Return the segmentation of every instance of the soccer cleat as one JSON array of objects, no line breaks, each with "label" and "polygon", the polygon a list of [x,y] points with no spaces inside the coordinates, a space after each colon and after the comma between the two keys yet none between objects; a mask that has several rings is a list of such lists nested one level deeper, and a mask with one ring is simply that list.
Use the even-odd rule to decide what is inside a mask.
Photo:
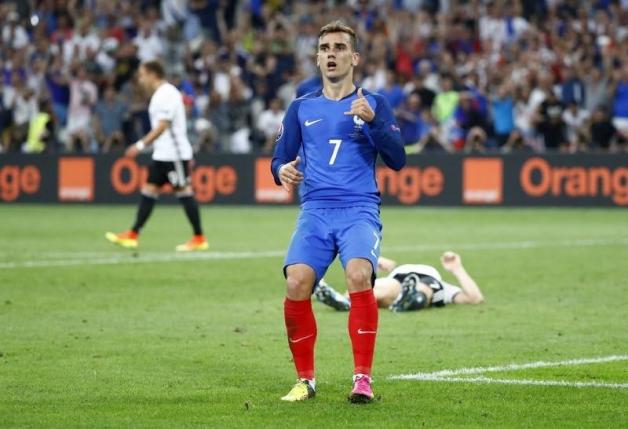
[{"label": "soccer cleat", "polygon": [[281,400],[290,402],[303,401],[310,399],[315,397],[315,390],[311,385],[309,380],[303,379],[299,379],[287,395],[283,396]]},{"label": "soccer cleat", "polygon": [[317,300],[318,301],[339,311],[348,311],[350,308],[350,301],[346,297],[335,290],[328,284],[322,279],[318,284],[314,292],[314,295]]},{"label": "soccer cleat", "polygon": [[390,311],[397,312],[415,311],[425,307],[427,303],[427,299],[424,293],[418,291],[415,284],[406,284],[402,286],[402,291],[395,300],[389,307]]},{"label": "soccer cleat", "polygon": [[347,399],[352,403],[360,404],[363,403],[368,403],[373,400],[374,396],[371,386],[372,380],[368,375],[358,374],[353,376],[353,388],[351,393]]},{"label": "soccer cleat", "polygon": [[194,235],[190,240],[185,243],[176,246],[176,251],[181,252],[187,252],[205,250],[209,249],[209,244],[203,235]]},{"label": "soccer cleat", "polygon": [[138,247],[138,234],[135,232],[130,230],[120,233],[107,232],[104,237],[109,241],[120,246],[125,248],[134,249]]}]

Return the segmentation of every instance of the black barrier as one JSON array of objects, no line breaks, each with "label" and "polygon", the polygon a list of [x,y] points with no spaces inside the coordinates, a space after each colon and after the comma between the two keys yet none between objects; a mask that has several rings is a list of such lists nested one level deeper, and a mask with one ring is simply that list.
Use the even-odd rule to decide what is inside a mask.
[{"label": "black barrier", "polygon": [[[379,164],[376,173],[384,205],[450,206],[471,205],[497,206],[628,206],[628,155],[585,154],[579,155],[556,154],[544,155],[513,154],[492,156],[452,155],[410,155],[405,168],[397,173]],[[21,202],[49,203],[57,202],[110,203],[134,203],[138,201],[139,191],[147,176],[148,156],[143,156],[135,160],[114,155],[79,156],[69,155],[27,155],[12,154],[0,156],[0,201],[4,203]],[[203,204],[295,204],[295,197],[275,185],[269,170],[270,158],[239,155],[217,155],[201,154],[195,161],[192,180],[198,200]],[[167,203],[175,199],[167,196],[172,191],[166,187],[163,191]]]}]

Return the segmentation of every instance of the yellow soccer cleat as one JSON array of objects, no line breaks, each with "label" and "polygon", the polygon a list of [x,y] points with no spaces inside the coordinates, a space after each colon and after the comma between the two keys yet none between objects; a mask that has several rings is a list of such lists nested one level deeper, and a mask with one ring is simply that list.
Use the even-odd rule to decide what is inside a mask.
[{"label": "yellow soccer cleat", "polygon": [[203,235],[194,235],[190,240],[183,244],[176,246],[176,251],[181,252],[201,251],[209,249],[209,245],[207,241]]},{"label": "yellow soccer cleat", "polygon": [[310,399],[315,397],[315,391],[308,380],[298,380],[297,382],[287,395],[283,396],[281,400],[290,402],[303,401]]},{"label": "yellow soccer cleat", "polygon": [[109,241],[122,247],[130,249],[134,249],[138,247],[138,234],[133,231],[124,231],[126,232],[119,233],[107,232],[104,237]]}]

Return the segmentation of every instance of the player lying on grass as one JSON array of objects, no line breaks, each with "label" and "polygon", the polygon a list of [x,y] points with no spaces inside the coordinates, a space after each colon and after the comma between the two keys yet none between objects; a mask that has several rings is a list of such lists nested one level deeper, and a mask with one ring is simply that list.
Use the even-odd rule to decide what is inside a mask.
[{"label": "player lying on grass", "polygon": [[[460,256],[452,251],[444,253],[441,257],[441,262],[444,269],[452,273],[456,278],[460,286],[456,286],[443,281],[441,276],[437,269],[429,265],[417,264],[406,264],[397,266],[395,261],[382,257],[378,258],[378,270],[390,273],[385,277],[376,279],[374,289],[378,307],[387,308],[395,312],[415,311],[430,307],[442,307],[448,304],[479,304],[485,301],[483,295],[476,283],[463,266]],[[349,311],[351,303],[348,297],[339,293],[323,280],[320,281],[314,293],[317,300],[339,311]]]}]

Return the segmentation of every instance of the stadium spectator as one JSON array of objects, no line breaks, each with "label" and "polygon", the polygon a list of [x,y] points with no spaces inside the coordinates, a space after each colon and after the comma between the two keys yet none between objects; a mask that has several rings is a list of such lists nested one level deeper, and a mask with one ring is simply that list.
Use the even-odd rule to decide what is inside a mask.
[{"label": "stadium spectator", "polygon": [[215,150],[222,151],[228,151],[227,143],[229,142],[229,112],[227,103],[222,100],[222,96],[215,90],[210,93],[208,109],[209,110],[208,119],[211,127],[209,131],[210,135],[207,143],[210,144],[204,146],[204,150],[211,152]]},{"label": "stadium spectator", "polygon": [[394,109],[398,108],[404,100],[405,96],[402,86],[398,84],[396,75],[394,71],[388,70],[386,74],[386,84],[382,87],[376,91],[385,97],[388,101],[391,107]]},{"label": "stadium spectator", "polygon": [[278,131],[285,113],[282,107],[282,102],[278,98],[274,98],[269,103],[268,109],[265,110],[260,114],[256,125],[259,131],[264,134],[265,140],[262,149],[263,152],[268,152],[272,151],[274,143],[276,139]]},{"label": "stadium spectator", "polygon": [[237,78],[233,78],[229,85],[229,96],[226,102],[229,134],[228,142],[229,146],[229,151],[235,153],[247,153],[251,151],[251,144],[249,139],[250,135],[250,107],[245,95],[245,85]]},{"label": "stadium spectator", "polygon": [[491,114],[493,121],[493,129],[495,138],[498,146],[503,147],[509,140],[515,128],[514,101],[510,92],[510,87],[506,84],[502,84],[499,88],[496,96],[490,101],[491,110]]},{"label": "stadium spectator", "polygon": [[616,86],[614,90],[613,109],[614,115],[613,120],[613,124],[617,130],[621,139],[624,140],[628,140],[628,59],[626,63],[620,71],[617,71],[618,76]]},{"label": "stadium spectator", "polygon": [[433,104],[436,92],[425,86],[424,82],[425,80],[423,74],[416,74],[411,82],[406,85],[405,92],[413,92],[417,93],[420,98],[421,106],[426,109],[432,109]]},{"label": "stadium spectator", "polygon": [[459,104],[454,114],[458,126],[462,132],[461,139],[462,137],[464,151],[469,152],[485,152],[488,137],[487,132],[487,124],[485,118],[472,94],[467,91],[463,91],[459,97]]},{"label": "stadium spectator", "polygon": [[53,58],[49,67],[46,73],[46,80],[47,88],[51,98],[53,112],[57,120],[57,122],[61,127],[65,127],[67,123],[69,102],[70,102],[70,96],[69,79],[64,68],[62,59],[60,55]]},{"label": "stadium spectator", "polygon": [[87,57],[89,51],[95,52],[100,48],[101,40],[94,30],[92,23],[92,18],[87,10],[86,14],[78,21],[77,30],[73,32],[72,36],[63,42],[63,58],[65,64],[70,64],[79,61],[84,61]]},{"label": "stadium spectator", "polygon": [[25,84],[24,79],[14,70],[11,79],[11,85],[6,87],[3,92],[3,103],[11,114],[11,124],[9,130],[9,138],[5,145],[5,151],[19,151],[27,136],[29,124],[31,120],[38,113],[38,106],[34,91]]},{"label": "stadium spectator", "polygon": [[574,100],[569,103],[566,110],[563,113],[563,118],[566,128],[566,134],[569,150],[573,152],[585,149],[586,147],[586,139],[588,134],[586,129],[589,121],[589,113],[584,109],[580,108],[578,103]]},{"label": "stadium spectator", "polygon": [[435,98],[433,107],[435,118],[442,124],[448,122],[453,116],[458,105],[459,97],[459,93],[454,88],[453,78],[449,75],[443,75],[440,80],[441,88]]},{"label": "stadium spectator", "polygon": [[579,107],[584,107],[586,102],[586,90],[584,84],[573,67],[565,66],[562,70],[562,77],[563,81],[561,87],[561,101],[567,105],[574,103]]},{"label": "stadium spectator", "polygon": [[16,50],[26,48],[29,42],[29,38],[26,31],[19,22],[19,16],[16,11],[12,11],[7,14],[6,21],[6,25],[3,26],[2,33],[2,43]]},{"label": "stadium spectator", "polygon": [[164,43],[160,36],[155,32],[153,26],[155,24],[147,19],[142,19],[138,35],[133,39],[133,43],[137,46],[137,55],[140,61],[144,62],[154,60],[160,58],[163,53],[163,47]]},{"label": "stadium spectator", "polygon": [[23,147],[23,152],[28,153],[41,153],[47,150],[54,138],[54,125],[52,113],[52,109],[48,101],[40,101],[38,112],[30,120],[27,139]]},{"label": "stadium spectator", "polygon": [[543,139],[543,144],[546,149],[565,149],[567,140],[565,123],[563,119],[564,105],[558,99],[554,91],[550,90],[546,95],[546,98],[539,107],[536,119],[537,130],[541,135]]},{"label": "stadium spectator", "polygon": [[422,112],[423,125],[421,138],[417,144],[416,149],[416,153],[427,152],[447,152],[449,153],[454,152],[454,147],[442,136],[437,123],[434,119],[430,110],[424,109]]},{"label": "stadium spectator", "polygon": [[93,129],[100,148],[100,152],[108,152],[113,149],[123,149],[125,146],[123,131],[123,123],[127,115],[127,105],[119,99],[113,86],[108,86],[103,92],[103,98],[97,102],[94,108],[94,120]]},{"label": "stadium spectator", "polygon": [[608,103],[608,89],[609,80],[607,75],[608,73],[603,72],[599,67],[591,66],[585,78],[585,91],[586,95],[585,107],[588,112],[592,112],[600,106],[607,105]]},{"label": "stadium spectator", "polygon": [[407,98],[403,105],[395,111],[395,116],[401,131],[401,135],[405,146],[414,145],[420,141],[424,133],[424,129],[426,126],[423,122],[421,100],[417,93],[411,93]]},{"label": "stadium spectator", "polygon": [[589,146],[592,150],[612,150],[616,149],[617,131],[611,120],[605,107],[599,106],[593,113],[588,136]]},{"label": "stadium spectator", "polygon": [[91,126],[92,109],[97,100],[97,87],[89,78],[86,70],[84,66],[78,66],[70,83],[70,102],[68,111],[67,140],[67,150],[78,150],[85,152],[93,151],[90,145],[92,137]]}]

